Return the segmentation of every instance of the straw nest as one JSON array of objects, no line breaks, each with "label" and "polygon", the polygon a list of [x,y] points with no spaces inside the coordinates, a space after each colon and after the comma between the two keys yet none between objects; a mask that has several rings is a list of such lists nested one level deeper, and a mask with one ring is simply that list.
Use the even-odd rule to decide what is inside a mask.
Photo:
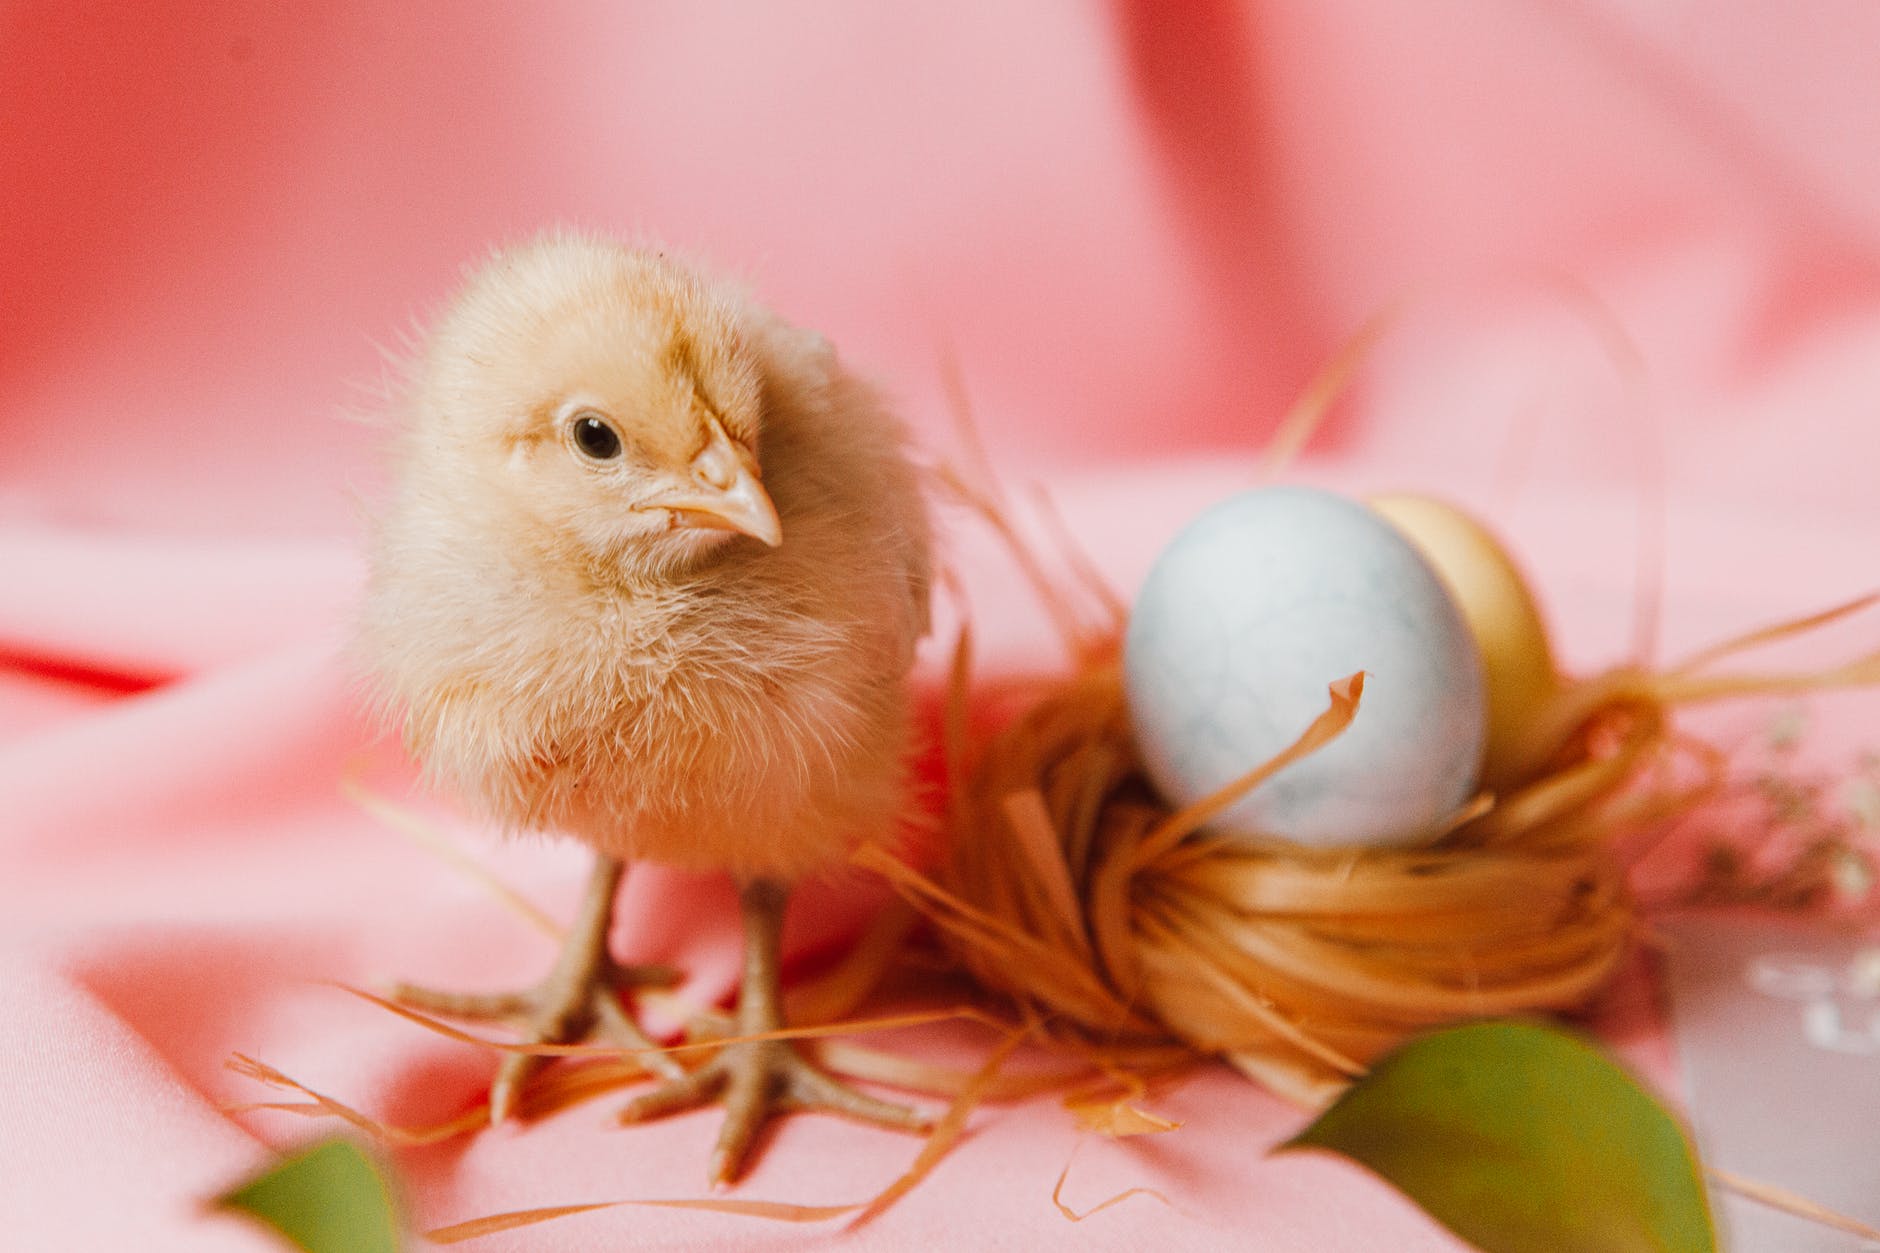
[{"label": "straw nest", "polygon": [[1378,1056],[1418,1031],[1455,1020],[1576,1010],[1598,994],[1624,959],[1638,928],[1618,837],[1692,808],[1724,783],[1724,755],[1672,727],[1674,706],[1721,697],[1795,692],[1880,681],[1880,656],[1804,676],[1715,674],[1716,664],[1753,646],[1805,631],[1865,607],[1868,600],[1745,636],[1661,672],[1629,667],[1561,687],[1533,715],[1521,756],[1533,765],[1408,847],[1326,850],[1210,835],[1207,822],[1273,773],[1336,738],[1362,702],[1362,674],[1329,685],[1326,709],[1291,747],[1201,803],[1174,811],[1150,789],[1131,739],[1117,653],[1123,607],[1107,596],[1095,623],[1072,608],[1076,586],[1097,587],[1081,560],[1059,579],[1017,537],[1002,504],[955,482],[955,491],[1003,534],[1079,658],[1069,676],[1005,696],[1018,713],[979,735],[968,707],[982,710],[997,694],[971,685],[969,636],[956,656],[947,728],[950,786],[947,859],[929,874],[876,851],[863,856],[930,920],[945,947],[985,987],[1010,998],[1059,1036],[1116,1050],[1173,1043],[1223,1059],[1280,1094],[1312,1107],[1325,1103]]},{"label": "straw nest", "polygon": [[981,984],[1017,998],[1058,1029],[1111,1045],[1175,1040],[1224,1058],[1281,1094],[1319,1104],[1383,1052],[1420,1029],[1459,1019],[1576,1007],[1603,986],[1626,950],[1634,911],[1598,813],[1661,735],[1662,721],[1650,704],[1602,714],[1597,734],[1580,735],[1572,757],[1498,808],[1472,807],[1440,838],[1420,848],[1323,851],[1210,837],[1199,830],[1207,818],[1280,767],[1333,738],[1358,708],[1361,680],[1333,685],[1327,709],[1294,747],[1203,804],[1173,813],[1150,791],[1131,741],[1118,668],[1104,663],[1055,688],[979,748],[949,815],[951,857],[931,880],[905,873],[898,881],[937,924],[945,943]]}]

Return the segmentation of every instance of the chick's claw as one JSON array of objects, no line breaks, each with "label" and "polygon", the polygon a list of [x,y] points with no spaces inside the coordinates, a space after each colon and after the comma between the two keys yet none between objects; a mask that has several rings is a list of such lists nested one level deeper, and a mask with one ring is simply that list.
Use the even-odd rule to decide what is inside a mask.
[{"label": "chick's claw", "polygon": [[827,1112],[895,1129],[919,1132],[931,1130],[932,1120],[914,1109],[875,1098],[837,1081],[801,1055],[792,1044],[784,1040],[741,1040],[728,1044],[701,1068],[634,1098],[618,1115],[623,1124],[639,1123],[716,1102],[723,1104],[726,1117],[708,1168],[712,1184],[732,1183],[740,1176],[759,1132],[775,1113],[806,1111]]},{"label": "chick's claw", "polygon": [[[525,1023],[524,1042],[532,1044],[568,1044],[598,1039],[637,1052],[637,1059],[653,1073],[664,1078],[683,1076],[683,1069],[637,1026],[618,1001],[618,992],[630,988],[668,986],[678,980],[677,972],[665,967],[624,967],[609,962],[606,969],[584,983],[551,978],[535,988],[518,992],[481,994],[447,991],[406,984],[395,985],[391,999],[412,1008],[459,1019]],[[502,1059],[490,1090],[491,1123],[502,1123],[515,1113],[525,1084],[551,1058],[527,1053],[509,1053]]]},{"label": "chick's claw", "polygon": [[[678,972],[663,966],[622,966],[608,952],[607,937],[614,899],[622,874],[621,862],[603,857],[597,861],[578,917],[549,976],[533,988],[519,992],[481,994],[452,992],[399,984],[393,991],[393,999],[413,1008],[465,1019],[522,1021],[527,1044],[570,1044],[597,1037],[635,1052],[653,1074],[672,1080],[686,1077],[683,1068],[644,1033],[619,1003],[619,994],[632,988],[669,985],[679,980]],[[501,1123],[514,1113],[526,1082],[549,1059],[530,1053],[510,1053],[505,1056],[492,1083],[489,1100],[491,1124]]]},{"label": "chick's claw", "polygon": [[811,1063],[786,1039],[758,1038],[778,1031],[783,1022],[780,989],[780,942],[788,891],[782,883],[756,877],[740,886],[740,902],[746,938],[744,978],[737,1009],[737,1025],[743,1037],[729,1042],[698,1069],[639,1096],[621,1111],[620,1122],[631,1124],[715,1102],[725,1105],[725,1120],[708,1169],[711,1183],[731,1183],[740,1175],[759,1132],[774,1113],[807,1110],[832,1112],[862,1121],[915,1132],[929,1130],[932,1121],[913,1109],[872,1098],[835,1080]]}]

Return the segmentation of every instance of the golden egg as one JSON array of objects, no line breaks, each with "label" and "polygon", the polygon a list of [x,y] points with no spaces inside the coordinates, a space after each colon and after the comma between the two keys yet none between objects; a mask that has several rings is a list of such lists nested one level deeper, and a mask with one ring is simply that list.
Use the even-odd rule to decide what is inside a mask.
[{"label": "golden egg", "polygon": [[1482,659],[1487,709],[1487,729],[1481,778],[1486,789],[1502,792],[1522,781],[1535,763],[1523,760],[1524,731],[1562,687],[1541,613],[1527,584],[1505,547],[1482,523],[1452,505],[1433,498],[1409,494],[1392,494],[1370,498],[1367,503],[1409,540],[1431,564],[1455,600],[1477,644]]}]

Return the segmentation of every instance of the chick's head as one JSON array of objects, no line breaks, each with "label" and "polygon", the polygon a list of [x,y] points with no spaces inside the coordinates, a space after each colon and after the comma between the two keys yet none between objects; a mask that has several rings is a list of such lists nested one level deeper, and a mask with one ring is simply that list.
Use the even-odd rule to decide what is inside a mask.
[{"label": "chick's head", "polygon": [[433,334],[417,378],[414,460],[445,476],[463,508],[505,509],[535,525],[538,534],[580,559],[634,572],[687,567],[743,535],[774,547],[782,541],[780,518],[761,481],[762,378],[744,331],[751,310],[738,291],[708,281],[663,255],[578,236],[553,236],[495,256],[474,277]]}]

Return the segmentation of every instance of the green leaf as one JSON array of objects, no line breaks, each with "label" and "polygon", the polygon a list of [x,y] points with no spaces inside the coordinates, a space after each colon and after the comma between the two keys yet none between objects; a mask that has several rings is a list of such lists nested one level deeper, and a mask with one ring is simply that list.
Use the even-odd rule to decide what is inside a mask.
[{"label": "green leaf", "polygon": [[216,1199],[217,1207],[245,1213],[278,1230],[291,1244],[307,1253],[398,1253],[399,1225],[388,1182],[373,1161],[356,1145],[345,1139],[331,1139],[289,1156],[255,1178]]},{"label": "green leaf", "polygon": [[1381,1175],[1456,1234],[1490,1253],[1714,1253],[1715,1237],[1700,1168],[1679,1123],[1627,1073],[1585,1042],[1558,1031],[1515,1023],[1480,1023],[1442,1030],[1415,1039],[1384,1058],[1319,1118],[1280,1150],[1322,1148],[1347,1156]]}]

